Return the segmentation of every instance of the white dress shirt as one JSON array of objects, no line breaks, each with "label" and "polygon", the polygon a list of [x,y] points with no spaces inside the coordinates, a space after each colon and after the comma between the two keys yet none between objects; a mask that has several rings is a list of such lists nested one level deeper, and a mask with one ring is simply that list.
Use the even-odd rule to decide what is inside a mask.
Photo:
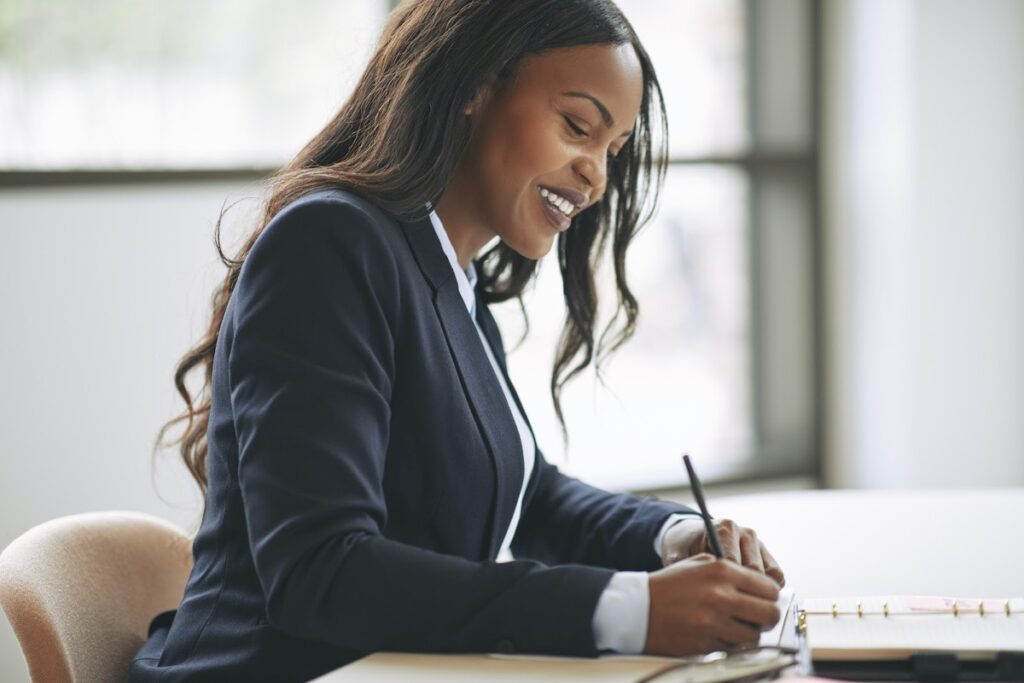
[{"label": "white dress shirt", "polygon": [[[598,650],[611,650],[622,653],[641,653],[645,644],[649,611],[648,573],[640,571],[621,571],[615,573],[599,598],[592,621],[595,645]],[[454,248],[436,211],[431,210],[430,219],[442,247],[453,269],[461,296],[476,327],[484,349],[502,389],[515,422],[523,449],[524,475],[514,512],[500,548],[500,554],[508,550],[520,518],[524,494],[535,463],[536,445],[526,420],[517,407],[494,355],[475,316],[475,288],[477,277],[475,266],[472,261],[464,271],[458,262]],[[661,557],[661,542],[668,528],[677,522],[693,516],[689,514],[673,514],[665,522],[654,540],[655,552]]]}]

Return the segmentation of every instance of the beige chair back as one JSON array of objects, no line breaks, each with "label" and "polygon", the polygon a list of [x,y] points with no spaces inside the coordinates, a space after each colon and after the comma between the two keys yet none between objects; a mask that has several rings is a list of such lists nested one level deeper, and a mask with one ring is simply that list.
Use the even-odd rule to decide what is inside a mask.
[{"label": "beige chair back", "polygon": [[191,538],[170,523],[153,516],[137,512],[107,511],[64,516],[35,526],[13,541],[0,555],[0,603],[21,646],[33,683],[82,683],[127,681],[129,664],[147,637],[148,624],[157,613],[179,606],[192,563]]}]

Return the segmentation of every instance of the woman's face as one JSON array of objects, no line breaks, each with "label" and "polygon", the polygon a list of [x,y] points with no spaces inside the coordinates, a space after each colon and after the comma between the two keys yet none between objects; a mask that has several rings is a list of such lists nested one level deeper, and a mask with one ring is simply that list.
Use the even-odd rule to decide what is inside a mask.
[{"label": "woman's face", "polygon": [[[485,88],[466,110],[473,120],[474,132],[466,153],[437,208],[451,235],[462,262],[465,251],[470,258],[496,235],[521,255],[536,260],[549,252],[555,239],[576,214],[600,200],[606,190],[609,156],[621,152],[639,114],[643,92],[642,67],[631,45],[591,45],[557,49],[523,58],[518,65],[518,77],[497,94]],[[577,193],[568,218],[561,216],[541,194],[542,187],[561,194]]]}]

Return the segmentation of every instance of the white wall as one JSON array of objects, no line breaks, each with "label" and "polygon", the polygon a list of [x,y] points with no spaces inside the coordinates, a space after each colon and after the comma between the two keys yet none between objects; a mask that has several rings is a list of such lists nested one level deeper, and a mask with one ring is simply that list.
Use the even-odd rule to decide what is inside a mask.
[{"label": "white wall", "polygon": [[[201,499],[173,451],[168,451],[151,467],[150,451],[159,426],[184,407],[173,386],[173,367],[208,324],[210,292],[224,274],[212,243],[213,227],[225,198],[255,197],[258,190],[237,185],[203,184],[0,191],[0,321],[0,374],[4,379],[0,394],[0,498],[3,502],[0,547],[32,525],[60,515],[89,510],[123,508],[152,512],[186,527],[194,523]],[[239,220],[255,203],[240,202],[225,216],[225,241],[231,246]]]},{"label": "white wall", "polygon": [[862,487],[987,486],[1024,485],[1024,243],[1024,3],[1014,0],[844,0],[824,3],[826,15],[824,87],[826,234],[831,411],[827,474],[831,485]]},{"label": "white wall", "polygon": [[[164,452],[151,468],[150,450],[160,425],[184,407],[173,386],[173,368],[208,323],[209,295],[223,274],[210,237],[224,199],[256,196],[258,189],[237,184],[202,184],[0,191],[0,549],[33,525],[58,516],[93,510],[124,509],[148,512],[170,520],[187,529],[198,523],[201,498],[174,450]],[[27,680],[21,653],[5,619],[0,618],[0,681]],[[224,220],[225,243],[229,244],[256,202],[244,201],[228,211]]]}]

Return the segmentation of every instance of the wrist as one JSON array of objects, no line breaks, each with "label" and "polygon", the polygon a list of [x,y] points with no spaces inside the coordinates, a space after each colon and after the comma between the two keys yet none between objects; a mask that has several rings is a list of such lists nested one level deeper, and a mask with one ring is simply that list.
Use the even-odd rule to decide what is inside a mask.
[{"label": "wrist", "polygon": [[665,566],[689,557],[695,553],[696,549],[691,541],[699,539],[704,532],[704,523],[702,517],[695,515],[689,515],[679,519],[667,529],[662,539],[661,556]]},{"label": "wrist", "polygon": [[668,534],[669,529],[681,522],[689,519],[698,513],[688,511],[673,513],[666,518],[662,524],[654,540],[654,550],[657,555],[662,561],[663,567],[665,564],[665,540]]}]

